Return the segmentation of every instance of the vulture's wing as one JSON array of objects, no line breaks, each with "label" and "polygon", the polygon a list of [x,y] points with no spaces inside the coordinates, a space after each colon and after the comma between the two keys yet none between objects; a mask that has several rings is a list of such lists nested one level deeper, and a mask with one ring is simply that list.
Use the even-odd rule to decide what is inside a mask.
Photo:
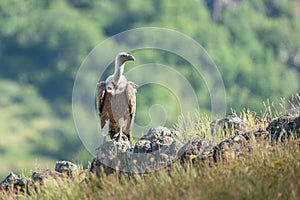
[{"label": "vulture's wing", "polygon": [[106,89],[105,86],[106,86],[104,81],[97,83],[97,88],[96,103],[98,114],[101,119],[101,116],[103,109],[105,94],[106,93],[105,90]]},{"label": "vulture's wing", "polygon": [[127,83],[126,94],[128,102],[128,106],[130,115],[130,118],[128,122],[128,129],[130,129],[131,128],[134,121],[136,109],[136,89],[137,85],[136,84],[132,82],[129,82]]}]

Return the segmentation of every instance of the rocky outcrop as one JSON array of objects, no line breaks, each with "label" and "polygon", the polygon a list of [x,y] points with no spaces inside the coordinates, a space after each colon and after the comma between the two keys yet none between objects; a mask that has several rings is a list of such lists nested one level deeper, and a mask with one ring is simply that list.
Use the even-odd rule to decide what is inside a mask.
[{"label": "rocky outcrop", "polygon": [[127,163],[126,154],[127,151],[130,147],[130,143],[127,137],[125,135],[121,138],[113,138],[112,140],[104,142],[97,150],[97,153],[91,164],[90,171],[93,172],[98,173],[96,174],[100,176],[103,173],[107,174],[107,175],[112,173],[116,171],[121,171],[121,172],[126,170]]},{"label": "rocky outcrop", "polygon": [[285,140],[292,137],[295,138],[299,138],[299,130],[298,132],[299,124],[299,118],[300,116],[296,117],[291,115],[285,115],[276,118],[270,123],[266,129],[270,134],[270,136],[272,140],[284,142],[284,140]]},{"label": "rocky outcrop", "polygon": [[179,132],[165,127],[156,127],[150,129],[147,134],[142,137],[132,148],[130,145],[128,140],[125,136],[119,140],[113,139],[104,143],[98,148],[97,152],[97,156],[93,159],[90,170],[92,172],[96,172],[99,176],[102,173],[108,174],[112,173],[116,171],[123,173],[150,173],[151,171],[159,169],[167,166],[173,162],[177,160],[177,153],[180,147]]},{"label": "rocky outcrop", "polygon": [[59,173],[67,175],[68,177],[72,177],[74,175],[78,174],[78,169],[77,165],[69,161],[57,161],[55,167],[55,171]]},{"label": "rocky outcrop", "polygon": [[241,117],[233,115],[229,115],[231,116],[227,116],[221,119],[215,120],[210,123],[211,132],[213,136],[228,135],[236,134],[240,134],[246,132],[247,130],[248,124],[247,120]]},{"label": "rocky outcrop", "polygon": [[131,147],[127,138],[124,138],[119,141],[114,139],[103,144],[98,148],[97,157],[93,160],[90,171],[101,175],[101,172],[105,174],[110,174],[116,171],[129,174],[134,173],[150,173],[170,165],[179,159],[181,163],[188,162],[193,164],[198,163],[207,163],[212,166],[214,163],[228,161],[232,159],[238,159],[250,152],[250,145],[251,141],[261,142],[278,141],[284,142],[284,140],[292,136],[294,138],[299,136],[300,124],[300,116],[296,117],[287,115],[276,118],[272,120],[266,130],[261,129],[254,131],[248,131],[248,121],[241,117],[231,115],[221,119],[215,120],[210,124],[212,136],[223,136],[230,135],[232,136],[218,143],[211,140],[197,139],[189,141],[185,144],[180,141],[180,134],[178,131],[164,127],[155,127],[150,129],[147,134],[137,141],[135,145]]},{"label": "rocky outcrop", "polygon": [[184,145],[183,146],[179,151],[178,154],[178,158],[179,158],[181,162],[188,162],[194,164],[198,162],[206,162],[211,163],[213,157],[214,149],[215,145],[216,147],[216,143],[209,141],[202,140],[200,139],[196,139],[198,140],[194,140],[190,141]]},{"label": "rocky outcrop", "polygon": [[55,170],[49,169],[47,169],[41,172],[33,172],[31,178],[21,178],[13,173],[11,172],[0,184],[0,190],[4,191],[8,191],[16,193],[20,192],[30,194],[28,188],[32,187],[36,188],[36,184],[38,184],[42,185],[48,181],[50,179],[52,179],[71,178],[72,175],[77,174],[78,174],[78,167],[74,163],[67,161],[58,161],[55,166]]},{"label": "rocky outcrop", "polygon": [[0,190],[5,191],[14,191],[15,193],[24,192],[22,193],[27,192],[28,194],[28,185],[32,184],[31,183],[31,180],[27,178],[21,178],[13,173],[11,172],[0,184]]},{"label": "rocky outcrop", "polygon": [[[138,173],[143,174],[147,174],[162,169],[168,169],[171,165],[177,161],[181,161],[178,163],[189,163],[193,165],[202,164],[215,165],[216,163],[229,162],[234,159],[239,159],[244,157],[244,155],[251,153],[251,142],[256,141],[256,143],[275,145],[274,141],[279,142],[285,142],[287,138],[298,139],[300,134],[300,116],[284,115],[271,120],[266,129],[261,129],[253,131],[249,131],[247,121],[240,117],[234,116],[228,116],[222,119],[216,120],[211,123],[211,133],[216,134],[223,133],[222,136],[226,135],[230,133],[231,136],[219,142],[197,138],[184,143],[181,142],[180,133],[176,130],[160,126],[149,129],[148,133],[145,135],[132,146],[126,136],[120,138],[117,137],[105,142],[98,147],[97,153],[90,166],[89,171],[98,175],[98,176],[107,175],[114,173],[121,173],[129,175]],[[36,188],[36,182],[43,186],[50,179],[58,180],[64,178],[72,179],[73,176],[80,174],[77,165],[68,161],[58,161],[55,166],[55,170],[49,169],[39,172],[34,172],[30,178],[21,178],[11,172],[0,184],[0,190],[4,191],[23,192],[28,193],[28,188],[32,186]]]},{"label": "rocky outcrop", "polygon": [[300,114],[298,117],[294,119],[293,132],[296,134],[297,138],[300,138]]},{"label": "rocky outcrop", "polygon": [[232,159],[237,159],[241,157],[244,154],[248,152],[249,152],[249,144],[247,138],[243,135],[237,135],[224,140],[214,147],[213,157],[215,162],[226,161]]}]

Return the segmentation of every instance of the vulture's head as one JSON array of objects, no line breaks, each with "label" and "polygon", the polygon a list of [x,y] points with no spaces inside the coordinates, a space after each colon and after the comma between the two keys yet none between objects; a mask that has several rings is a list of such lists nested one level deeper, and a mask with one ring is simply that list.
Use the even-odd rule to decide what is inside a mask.
[{"label": "vulture's head", "polygon": [[127,61],[133,61],[135,60],[134,56],[131,55],[127,53],[123,52],[119,53],[116,57],[116,61],[120,67],[120,65],[122,65]]}]

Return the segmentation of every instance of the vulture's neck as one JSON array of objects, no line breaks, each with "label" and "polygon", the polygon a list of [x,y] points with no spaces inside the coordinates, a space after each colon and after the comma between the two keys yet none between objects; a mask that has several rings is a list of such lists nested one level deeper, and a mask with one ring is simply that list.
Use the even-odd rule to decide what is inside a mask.
[{"label": "vulture's neck", "polygon": [[119,80],[120,80],[121,77],[123,73],[124,69],[125,63],[121,64],[118,62],[116,62],[115,67],[114,80],[114,84],[117,85]]}]

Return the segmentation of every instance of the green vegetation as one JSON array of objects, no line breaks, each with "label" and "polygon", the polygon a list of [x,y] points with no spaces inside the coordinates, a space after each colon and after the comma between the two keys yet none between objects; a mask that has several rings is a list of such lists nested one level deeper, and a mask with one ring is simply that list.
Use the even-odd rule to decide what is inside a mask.
[{"label": "green vegetation", "polygon": [[[189,0],[185,1],[165,0],[142,1],[132,0],[125,3],[121,0],[110,1],[106,0],[97,1],[75,0],[30,0],[26,1],[10,0],[1,0],[0,5],[0,95],[0,157],[0,179],[12,171],[18,172],[50,165],[54,160],[65,159],[84,163],[92,159],[83,146],[76,132],[72,117],[71,103],[72,89],[75,75],[84,59],[94,47],[108,37],[131,28],[154,26],[174,29],[191,37],[204,47],[220,70],[226,89],[228,114],[232,108],[238,112],[248,107],[259,114],[265,112],[264,101],[277,102],[282,97],[288,99],[299,90],[300,54],[300,42],[299,38],[300,28],[300,4],[298,0],[281,1],[277,0],[229,1],[229,5],[217,12],[210,0]],[[164,64],[173,67],[189,80],[196,92],[201,110],[209,115],[210,105],[210,97],[202,77],[196,76],[190,65],[185,61],[172,54],[153,50],[141,50],[134,52],[137,59],[135,65],[153,62]],[[148,109],[155,103],[165,105],[169,117],[166,125],[171,126],[177,121],[179,112],[178,103],[172,93],[166,97],[164,88],[160,89],[155,86],[144,86],[138,95],[137,122],[143,125],[149,122]],[[222,17],[212,20],[212,16],[216,12]],[[189,173],[196,173],[194,169]]]},{"label": "green vegetation", "polygon": [[[1,166],[1,177],[5,175],[9,172],[16,169],[18,173],[26,169],[51,167],[53,164],[53,160],[62,159],[67,159],[71,157],[76,158],[78,162],[85,159],[85,156],[81,156],[81,149],[75,147],[81,145],[75,130],[70,126],[64,126],[64,122],[71,124],[68,120],[61,121],[55,117],[54,113],[44,99],[39,96],[34,87],[27,85],[20,85],[13,81],[3,80],[0,83],[0,90],[3,95],[0,99],[0,121],[1,139],[0,144]],[[74,150],[71,152],[65,150],[69,148]]]}]

